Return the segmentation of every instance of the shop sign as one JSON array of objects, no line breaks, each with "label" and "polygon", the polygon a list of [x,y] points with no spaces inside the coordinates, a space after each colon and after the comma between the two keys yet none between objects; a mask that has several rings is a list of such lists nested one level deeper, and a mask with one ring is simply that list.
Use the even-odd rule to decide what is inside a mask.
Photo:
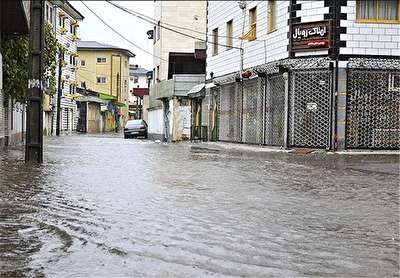
[{"label": "shop sign", "polygon": [[297,23],[292,25],[291,43],[291,47],[292,51],[314,51],[320,49],[329,49],[331,45],[331,21],[327,20],[323,21],[304,23]]},{"label": "shop sign", "polygon": [[313,112],[317,111],[318,106],[317,103],[307,103],[306,108],[308,110]]}]

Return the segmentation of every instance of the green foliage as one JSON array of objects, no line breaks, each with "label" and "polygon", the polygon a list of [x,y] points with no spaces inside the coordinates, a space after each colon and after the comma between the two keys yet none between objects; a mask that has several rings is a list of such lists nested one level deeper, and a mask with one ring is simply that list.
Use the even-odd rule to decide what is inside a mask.
[{"label": "green foliage", "polygon": [[52,31],[52,26],[47,22],[45,22],[45,40],[43,60],[44,66],[44,78],[47,82],[47,88],[46,93],[51,95],[55,93],[56,89],[56,79],[57,57],[57,53],[60,47],[58,42]]},{"label": "green foliage", "polygon": [[[6,98],[10,97],[21,102],[25,102],[27,98],[27,89],[29,69],[29,36],[13,36],[3,36],[1,43],[1,51],[3,58],[3,91]],[[43,59],[44,73],[44,82],[47,86],[46,94],[54,94],[56,90],[56,79],[57,53],[60,47],[53,33],[51,25],[46,22],[44,27],[45,29],[45,43]]]},{"label": "green foliage", "polygon": [[29,40],[28,36],[7,36],[2,38],[1,47],[1,52],[3,56],[3,90],[6,97],[11,97],[19,101],[26,101],[26,95],[28,75],[28,62]]}]

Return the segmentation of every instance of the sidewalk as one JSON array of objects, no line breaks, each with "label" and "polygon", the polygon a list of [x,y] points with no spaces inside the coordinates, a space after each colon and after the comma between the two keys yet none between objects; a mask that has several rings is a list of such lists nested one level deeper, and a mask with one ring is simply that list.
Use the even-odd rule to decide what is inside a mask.
[{"label": "sidewalk", "polygon": [[281,147],[268,146],[260,145],[252,145],[236,143],[224,142],[201,142],[199,143],[190,143],[190,148],[195,151],[199,151],[215,153],[223,153],[223,152],[240,154],[249,153],[247,154],[254,153],[260,154],[267,153],[280,153],[301,155],[316,154],[328,154],[351,155],[395,155],[400,156],[400,150],[350,150],[338,151],[334,152],[323,149],[302,148],[298,148],[284,149]]}]

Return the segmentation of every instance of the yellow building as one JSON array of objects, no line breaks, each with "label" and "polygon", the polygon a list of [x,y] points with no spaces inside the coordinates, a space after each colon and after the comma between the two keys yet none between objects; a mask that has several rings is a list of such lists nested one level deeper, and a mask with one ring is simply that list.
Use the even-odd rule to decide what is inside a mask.
[{"label": "yellow building", "polygon": [[136,55],[126,49],[121,48],[92,41],[78,41],[77,52],[79,57],[79,61],[77,69],[76,79],[79,87],[94,91],[99,93],[100,98],[107,100],[111,100],[118,108],[119,120],[119,127],[123,126],[128,119],[129,83],[129,58],[134,57]]}]

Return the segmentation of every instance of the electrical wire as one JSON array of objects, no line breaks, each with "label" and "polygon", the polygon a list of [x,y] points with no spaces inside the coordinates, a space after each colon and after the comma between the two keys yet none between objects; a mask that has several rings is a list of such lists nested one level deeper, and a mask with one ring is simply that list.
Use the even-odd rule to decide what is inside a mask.
[{"label": "electrical wire", "polygon": [[146,50],[134,43],[130,40],[126,38],[126,37],[116,30],[106,22],[89,7],[83,2],[85,1],[80,0],[81,3],[95,16],[105,25],[118,35],[123,39],[129,43],[145,53],[150,55],[163,61],[167,62],[169,61],[152,53]]},{"label": "electrical wire", "polygon": [[[213,36],[213,34],[209,34],[205,32],[203,32],[193,29],[181,26],[175,25],[170,23],[159,21],[161,25],[166,25],[171,27],[196,33],[207,36]],[[153,21],[152,24],[157,25],[158,25],[158,21],[154,18],[152,18],[139,12],[133,10],[119,5],[114,3],[109,0],[107,0],[105,1],[111,4],[118,8],[123,9],[125,9],[131,12],[146,18]],[[230,38],[240,40],[242,39],[240,37],[226,36],[222,35],[218,35],[217,37],[226,38]],[[257,39],[255,40],[252,41],[266,41]]]},{"label": "electrical wire", "polygon": [[243,49],[241,48],[227,45],[208,41],[204,39],[196,37],[192,35],[178,31],[173,29],[154,22],[154,21],[145,18],[126,8],[112,2],[108,0],[106,0],[106,2],[112,5],[125,12],[145,21],[154,25],[160,26],[160,27],[173,32],[196,40],[215,45],[236,49]]}]

